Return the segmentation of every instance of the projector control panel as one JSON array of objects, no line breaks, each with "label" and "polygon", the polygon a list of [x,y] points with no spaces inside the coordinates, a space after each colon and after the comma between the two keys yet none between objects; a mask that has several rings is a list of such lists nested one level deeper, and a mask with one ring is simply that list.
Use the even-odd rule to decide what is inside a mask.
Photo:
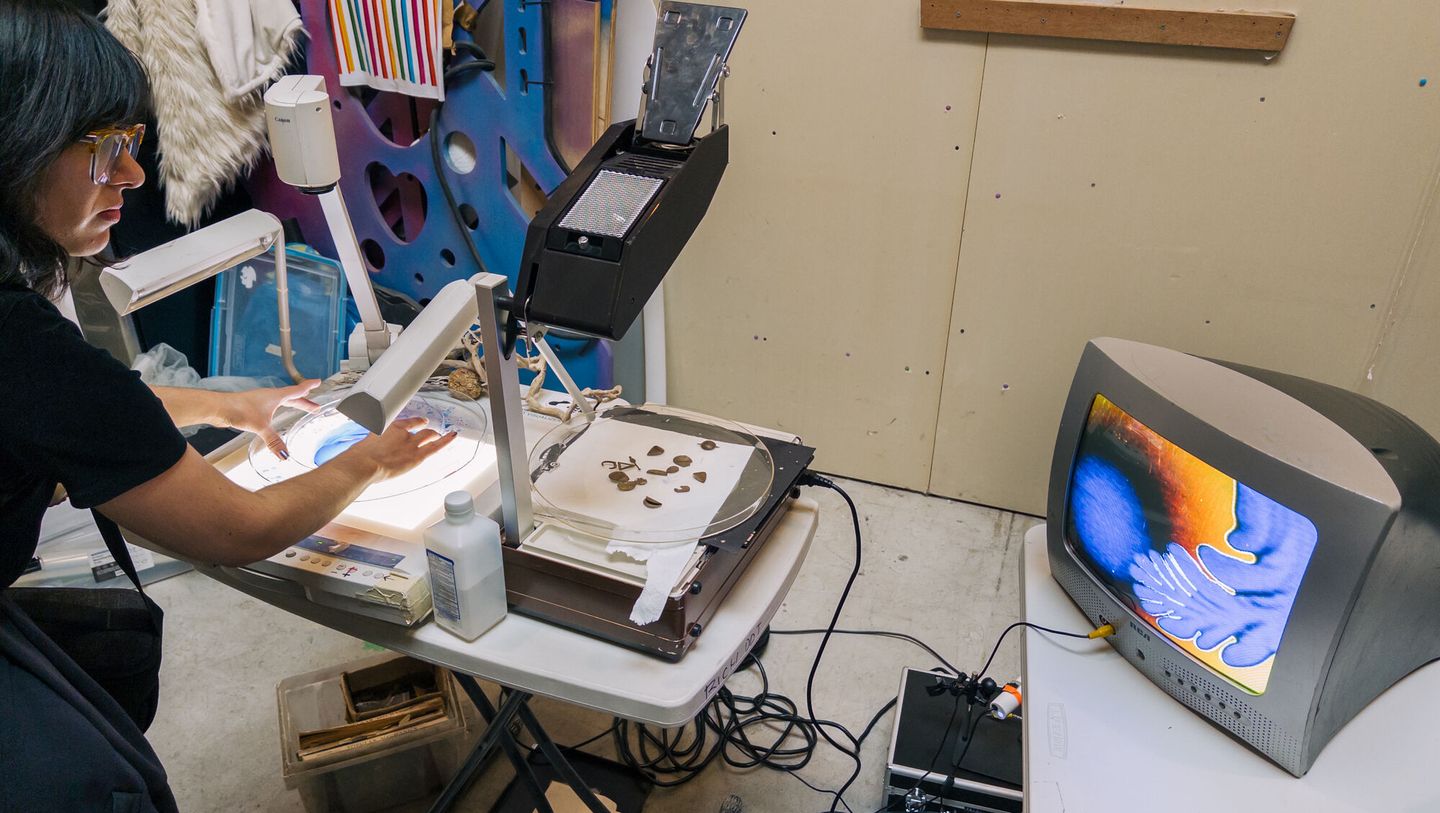
[{"label": "projector control panel", "polygon": [[423,547],[417,544],[355,530],[333,524],[264,561],[248,566],[255,571],[301,584],[310,600],[404,625],[412,625],[425,617],[432,605]]}]

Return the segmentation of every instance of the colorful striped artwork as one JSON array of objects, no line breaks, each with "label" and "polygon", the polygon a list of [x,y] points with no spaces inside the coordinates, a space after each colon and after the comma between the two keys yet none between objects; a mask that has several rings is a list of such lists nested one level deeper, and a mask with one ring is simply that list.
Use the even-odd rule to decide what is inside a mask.
[{"label": "colorful striped artwork", "polygon": [[425,98],[443,100],[442,61],[442,24],[445,0],[328,0],[330,24],[338,62],[340,84],[348,86],[364,86]]}]

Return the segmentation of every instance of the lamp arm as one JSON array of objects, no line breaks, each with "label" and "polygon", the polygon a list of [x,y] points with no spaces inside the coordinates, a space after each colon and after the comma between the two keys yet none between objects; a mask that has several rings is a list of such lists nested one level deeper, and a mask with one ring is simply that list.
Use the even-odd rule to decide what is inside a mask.
[{"label": "lamp arm", "polygon": [[294,383],[299,383],[305,379],[296,366],[294,360],[288,291],[287,253],[282,229],[275,239],[275,263],[278,319],[281,359],[287,373]]},{"label": "lamp arm", "polygon": [[317,194],[346,279],[359,312],[364,333],[367,354],[371,362],[375,362],[390,344],[390,332],[380,312],[378,301],[359,249],[358,242],[338,185]]}]

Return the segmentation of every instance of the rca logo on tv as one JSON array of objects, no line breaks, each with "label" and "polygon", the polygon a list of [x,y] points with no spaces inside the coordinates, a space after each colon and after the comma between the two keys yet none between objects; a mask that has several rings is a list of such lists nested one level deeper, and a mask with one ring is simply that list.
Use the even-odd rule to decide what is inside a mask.
[{"label": "rca logo on tv", "polygon": [[1148,631],[1132,620],[1127,621],[1127,626],[1135,633],[1142,637],[1147,642],[1151,642],[1151,637]]}]

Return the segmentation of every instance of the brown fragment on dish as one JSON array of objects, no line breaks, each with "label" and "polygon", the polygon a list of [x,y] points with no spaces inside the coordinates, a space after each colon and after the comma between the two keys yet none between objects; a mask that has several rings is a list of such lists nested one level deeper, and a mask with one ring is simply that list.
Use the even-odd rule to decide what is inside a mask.
[{"label": "brown fragment on dish", "polygon": [[707,477],[707,473],[703,471],[698,471],[693,473],[693,477],[699,482],[703,483],[706,482]]},{"label": "brown fragment on dish", "polygon": [[665,476],[668,472],[664,470],[660,469],[650,469],[646,471],[646,473],[653,476]]},{"label": "brown fragment on dish", "polygon": [[617,488],[623,492],[628,492],[634,490],[637,486],[637,481],[628,481],[617,482]]},{"label": "brown fragment on dish", "polygon": [[705,440],[700,444],[701,448],[708,451],[717,448],[717,444],[712,440]]},{"label": "brown fragment on dish", "polygon": [[613,482],[619,483],[627,481],[631,478],[622,471],[614,471],[609,474],[609,480]]},{"label": "brown fragment on dish", "polygon": [[638,464],[636,460],[633,456],[628,456],[628,460],[632,467],[638,467]]},{"label": "brown fragment on dish", "polygon": [[684,485],[677,487],[673,490],[677,493],[686,493],[690,491],[690,487],[687,485]]},{"label": "brown fragment on dish", "polygon": [[658,456],[664,453],[664,449],[658,446],[652,446],[647,454],[650,456]]},{"label": "brown fragment on dish", "polygon": [[644,478],[638,478],[632,481],[637,485],[642,486],[647,484],[649,482]]},{"label": "brown fragment on dish", "polygon": [[673,465],[667,468],[666,474],[673,474],[678,472],[680,467]]},{"label": "brown fragment on dish", "polygon": [[648,508],[654,509],[662,506],[661,502],[650,497],[646,497],[642,503]]},{"label": "brown fragment on dish", "polygon": [[692,458],[686,455],[678,455],[673,459],[674,463],[681,467],[689,467],[693,462]]}]

